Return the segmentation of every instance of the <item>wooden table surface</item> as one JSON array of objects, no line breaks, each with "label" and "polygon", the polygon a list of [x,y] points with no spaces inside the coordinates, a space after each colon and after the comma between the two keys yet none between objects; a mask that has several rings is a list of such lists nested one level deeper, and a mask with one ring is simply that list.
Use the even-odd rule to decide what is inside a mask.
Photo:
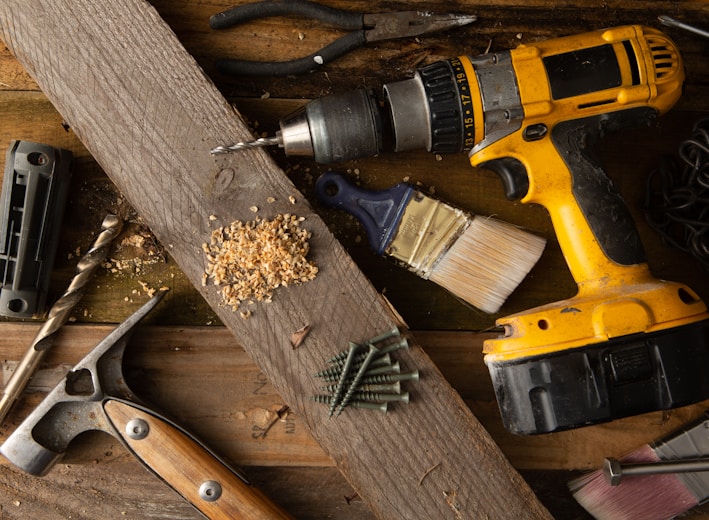
[{"label": "wooden table surface", "polygon": [[[115,212],[130,222],[105,267],[100,270],[28,391],[0,432],[5,438],[60,377],[112,328],[147,298],[147,288],[170,287],[164,311],[150,317],[129,348],[126,359],[129,381],[141,396],[159,406],[245,472],[260,487],[298,518],[374,518],[298,418],[287,406],[172,259],[168,245],[159,243],[7,48],[0,41],[0,149],[12,139],[32,140],[72,150],[77,158],[52,284],[55,298],[67,286],[78,256],[89,247],[106,212]],[[489,316],[464,305],[437,287],[370,253],[362,230],[354,220],[316,204],[312,182],[328,168],[272,150],[273,157],[319,213],[376,288],[390,301],[435,363],[557,519],[588,518],[570,496],[565,485],[572,476],[598,466],[604,457],[620,455],[675,429],[704,411],[706,403],[561,433],[519,438],[504,431],[481,351],[482,340],[490,335],[496,317],[571,296],[575,290],[544,209],[506,201],[499,179],[491,172],[471,169],[464,155],[438,157],[422,152],[385,154],[332,167],[358,176],[364,186],[382,189],[406,178],[451,203],[483,215],[493,214],[545,236],[549,244],[539,264],[497,315]],[[327,1],[327,5],[368,12],[411,9],[478,14],[478,23],[443,35],[369,45],[316,72],[299,78],[227,78],[215,72],[214,61],[222,55],[261,60],[277,56],[284,59],[309,53],[341,34],[311,20],[276,18],[250,23],[234,30],[219,32],[208,29],[208,17],[232,5],[223,1],[157,0],[152,3],[190,53],[258,133],[273,133],[279,119],[314,97],[404,78],[417,66],[451,56],[512,48],[521,43],[632,22],[658,27],[657,16],[665,13],[709,29],[709,8],[701,1],[563,1],[551,6],[549,2],[510,0],[491,2],[401,2]],[[79,438],[60,465],[44,478],[26,477],[4,461],[0,464],[0,518],[198,518],[198,514],[139,464],[114,440],[98,433]],[[678,30],[667,30],[683,52],[687,74],[685,93],[676,108],[652,128],[634,130],[605,140],[602,153],[608,172],[624,196],[636,220],[655,275],[687,283],[704,299],[709,301],[709,277],[694,257],[667,247],[643,219],[642,200],[646,178],[664,155],[675,155],[679,144],[688,137],[694,122],[709,114],[707,40]],[[0,324],[0,356],[5,380],[36,332],[37,323],[5,321]],[[401,457],[407,457],[407,446],[401,446]],[[694,517],[709,517],[700,511]]]}]

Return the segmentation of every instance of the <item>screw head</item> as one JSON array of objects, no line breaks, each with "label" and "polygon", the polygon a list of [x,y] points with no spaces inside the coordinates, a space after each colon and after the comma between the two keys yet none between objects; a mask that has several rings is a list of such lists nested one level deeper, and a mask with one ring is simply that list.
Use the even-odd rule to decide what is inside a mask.
[{"label": "screw head", "polygon": [[222,492],[222,488],[219,482],[213,480],[209,480],[202,483],[199,488],[199,495],[201,499],[207,502],[214,502],[218,500],[221,496]]},{"label": "screw head", "polygon": [[138,418],[129,421],[126,426],[126,434],[130,439],[137,440],[141,440],[147,437],[149,433],[150,429],[149,425],[145,420]]}]

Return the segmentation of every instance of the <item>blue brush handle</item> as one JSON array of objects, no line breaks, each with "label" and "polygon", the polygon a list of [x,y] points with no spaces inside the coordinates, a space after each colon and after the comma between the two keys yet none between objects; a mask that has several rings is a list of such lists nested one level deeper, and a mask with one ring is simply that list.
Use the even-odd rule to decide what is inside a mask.
[{"label": "blue brush handle", "polygon": [[353,184],[343,175],[331,171],[322,175],[317,181],[315,187],[319,201],[326,206],[346,211],[357,218],[365,228],[371,248],[379,255],[383,255],[395,235],[403,213],[415,191],[413,187],[404,183],[400,183],[388,189],[379,191],[371,191],[360,189]]}]

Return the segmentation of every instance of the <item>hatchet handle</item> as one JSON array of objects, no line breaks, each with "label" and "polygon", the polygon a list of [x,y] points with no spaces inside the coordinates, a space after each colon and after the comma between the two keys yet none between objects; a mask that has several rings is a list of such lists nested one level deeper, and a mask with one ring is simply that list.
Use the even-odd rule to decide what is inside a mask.
[{"label": "hatchet handle", "polygon": [[292,518],[218,458],[207,448],[180,427],[150,410],[122,400],[109,399],[104,402],[104,408],[119,437],[139,460],[209,519],[278,520]]}]

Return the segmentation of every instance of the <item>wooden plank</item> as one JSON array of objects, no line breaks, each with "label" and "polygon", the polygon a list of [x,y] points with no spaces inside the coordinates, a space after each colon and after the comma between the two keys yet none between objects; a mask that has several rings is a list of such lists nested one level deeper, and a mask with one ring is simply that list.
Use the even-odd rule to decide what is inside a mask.
[{"label": "wooden plank", "polygon": [[[109,5],[96,1],[16,1],[5,2],[0,9],[0,25],[4,41],[68,122],[84,144],[170,252],[195,286],[200,286],[205,263],[199,246],[210,236],[208,215],[217,215],[219,223],[251,219],[250,206],[263,206],[268,196],[278,200],[268,212],[293,212],[304,217],[312,235],[313,258],[322,271],[314,282],[279,292],[272,304],[257,304],[253,318],[245,321],[221,303],[214,287],[202,287],[200,292],[252,356],[288,404],[301,415],[314,436],[378,517],[391,518],[489,515],[498,518],[548,518],[547,512],[423,351],[417,345],[401,356],[405,366],[422,368],[425,380],[416,387],[413,403],[386,416],[373,416],[365,421],[350,413],[329,421],[324,410],[306,399],[313,385],[312,374],[329,355],[341,350],[348,340],[362,340],[390,327],[394,322],[386,302],[367,281],[305,201],[290,205],[287,197],[298,194],[264,152],[214,159],[207,152],[216,143],[247,136],[246,128],[150,5],[138,0]],[[305,324],[313,325],[313,332],[302,347],[294,351],[289,342],[291,334]],[[435,479],[419,480],[433,466],[437,467]],[[65,21],[61,24],[44,24],[48,19]]]},{"label": "wooden plank", "polygon": [[[301,417],[293,411],[284,409],[285,403],[231,333],[224,327],[181,327],[149,326],[141,328],[131,341],[126,358],[125,371],[129,386],[142,397],[195,433],[222,456],[240,466],[329,467],[333,464],[309,433]],[[444,376],[481,421],[516,468],[528,470],[587,470],[597,467],[606,456],[617,456],[662,436],[701,415],[709,404],[705,403],[666,412],[658,412],[567,432],[536,436],[514,436],[504,431],[488,374],[480,353],[483,341],[490,333],[416,331],[415,336]],[[114,327],[109,325],[68,325],[62,331],[49,355],[5,429],[10,432],[61,378],[78,361]],[[0,358],[4,383],[33,337],[39,325],[23,323],[2,323],[0,327]],[[94,437],[72,449],[73,462],[86,462],[102,456],[116,441]]]},{"label": "wooden plank", "polygon": [[[0,507],[0,514],[3,520],[65,520],[69,518],[112,520],[121,518],[147,520],[204,520],[203,516],[122,450],[120,445],[109,447],[119,454],[108,459],[99,456],[92,462],[62,464],[44,478],[28,476],[13,467],[4,466],[0,472],[0,496],[4,499]],[[373,520],[373,515],[347,484],[335,468],[287,468],[272,467],[249,471],[251,481],[299,519],[314,520],[329,518],[336,520]],[[110,464],[110,471],[103,467],[106,463]]]},{"label": "wooden plank", "polygon": [[[228,330],[222,327],[175,327],[153,326],[139,328],[128,347],[126,373],[132,389],[195,432],[229,462],[243,468],[245,475],[298,518],[363,520],[374,518],[305,429],[300,417],[291,411],[280,418],[276,413],[285,404]],[[553,509],[555,519],[579,518],[564,483],[571,478],[571,470],[595,469],[605,456],[622,454],[652,440],[701,414],[707,403],[662,414],[656,413],[558,434],[529,437],[512,436],[502,431],[491,386],[478,351],[486,333],[416,331],[417,338],[449,381],[481,419],[506,454],[545,503]],[[0,458],[0,506],[6,518],[66,518],[68,510],[93,518],[138,517],[152,519],[191,519],[199,516],[129,455],[118,442],[102,433],[78,437],[56,469],[45,477],[37,478],[24,475]],[[107,325],[68,325],[63,329],[35,379],[0,434],[0,442],[63,375],[75,363],[114,327]],[[0,323],[0,356],[3,378],[7,377],[39,326],[35,323]],[[73,489],[71,502],[65,501],[68,488]],[[226,389],[215,397],[215,388]]]}]

